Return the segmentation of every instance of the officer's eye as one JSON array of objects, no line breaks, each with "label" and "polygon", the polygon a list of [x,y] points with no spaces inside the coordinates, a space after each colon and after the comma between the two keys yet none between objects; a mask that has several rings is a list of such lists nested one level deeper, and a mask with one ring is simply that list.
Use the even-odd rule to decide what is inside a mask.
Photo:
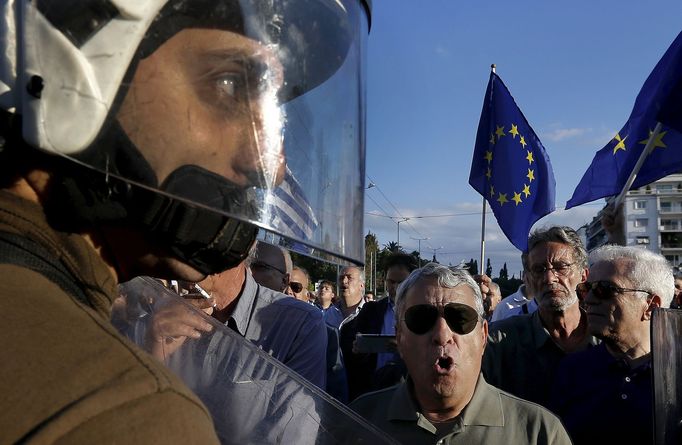
[{"label": "officer's eye", "polygon": [[215,81],[218,94],[232,98],[236,98],[244,93],[245,86],[244,83],[243,76],[233,73],[227,73],[218,77]]}]

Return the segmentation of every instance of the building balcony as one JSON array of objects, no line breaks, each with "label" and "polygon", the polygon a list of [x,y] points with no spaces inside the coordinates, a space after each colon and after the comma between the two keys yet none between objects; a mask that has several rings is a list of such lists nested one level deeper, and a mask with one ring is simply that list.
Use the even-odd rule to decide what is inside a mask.
[{"label": "building balcony", "polygon": [[660,208],[659,211],[660,214],[664,214],[668,215],[673,214],[682,214],[682,206],[673,206],[675,207],[665,208]]},{"label": "building balcony", "polygon": [[682,249],[682,243],[662,243],[660,247],[662,251],[664,249],[673,250],[677,249],[678,250]]}]

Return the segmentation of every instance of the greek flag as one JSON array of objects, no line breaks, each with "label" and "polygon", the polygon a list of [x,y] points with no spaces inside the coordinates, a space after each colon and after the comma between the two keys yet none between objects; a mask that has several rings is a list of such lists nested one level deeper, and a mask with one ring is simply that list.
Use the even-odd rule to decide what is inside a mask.
[{"label": "greek flag", "polygon": [[287,166],[283,182],[273,191],[271,198],[271,222],[273,226],[277,228],[284,234],[305,241],[312,240],[313,234],[319,224],[316,218],[313,210],[301,186],[294,176],[290,169]]}]

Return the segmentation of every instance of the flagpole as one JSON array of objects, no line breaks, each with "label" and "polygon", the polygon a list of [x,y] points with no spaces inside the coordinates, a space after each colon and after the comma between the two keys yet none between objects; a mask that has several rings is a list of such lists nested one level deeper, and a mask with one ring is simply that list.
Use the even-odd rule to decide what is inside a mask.
[{"label": "flagpole", "polygon": [[[485,251],[485,226],[486,220],[487,202],[484,196],[483,198],[482,212],[481,235],[481,248],[480,261],[481,269],[483,264]],[[480,269],[479,272],[480,274]]]},{"label": "flagpole", "polygon": [[661,131],[662,127],[661,122],[657,122],[656,126],[653,131],[632,172],[623,187],[614,204],[614,209],[617,210],[624,200],[626,195],[633,183],[644,162],[653,149],[655,141]]},{"label": "flagpole", "polygon": [[[484,194],[483,193],[482,206],[482,212],[481,235],[481,244],[480,255],[479,270],[479,274],[482,272],[484,263],[485,253],[485,228],[486,222],[487,202]],[[491,69],[492,73],[496,73],[496,64],[491,64]]]}]

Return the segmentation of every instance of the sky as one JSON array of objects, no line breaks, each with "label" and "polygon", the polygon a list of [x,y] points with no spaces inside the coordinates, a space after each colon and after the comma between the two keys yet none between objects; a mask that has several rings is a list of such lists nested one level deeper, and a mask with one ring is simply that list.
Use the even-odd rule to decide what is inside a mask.
[{"label": "sky", "polygon": [[[492,63],[543,144],[552,163],[556,182],[556,211],[537,222],[534,228],[561,223],[576,229],[591,220],[605,203],[601,200],[566,211],[562,210],[596,152],[612,139],[627,120],[639,90],[658,60],[682,29],[682,1],[576,0],[570,2],[536,1],[505,2],[501,1],[469,2],[454,0],[374,0],[367,56],[367,187],[365,194],[364,233],[375,232],[381,246],[397,239],[400,226],[400,244],[408,253],[421,247],[422,258],[431,258],[435,252],[438,262],[454,265],[480,256],[482,198],[468,183],[472,153],[484,95]],[[506,261],[509,271],[518,277],[521,268],[520,253],[504,236],[491,213],[486,216],[486,258],[490,258],[495,277]],[[410,218],[398,225],[395,221]]]}]

